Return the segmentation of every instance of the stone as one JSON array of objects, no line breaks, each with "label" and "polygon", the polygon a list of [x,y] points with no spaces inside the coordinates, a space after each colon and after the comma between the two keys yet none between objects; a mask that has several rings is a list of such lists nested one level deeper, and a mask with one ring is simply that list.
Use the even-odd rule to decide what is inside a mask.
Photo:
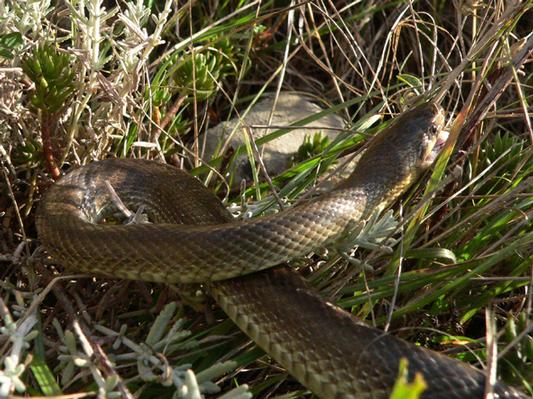
[{"label": "stone", "polygon": [[[266,126],[274,103],[274,94],[269,94],[257,103],[244,118],[244,124],[237,118],[221,123],[207,131],[204,159],[210,160],[218,146],[224,143],[230,137],[225,150],[234,149],[245,144],[246,125],[256,140],[277,130],[281,127],[288,127],[293,123],[323,111],[323,108],[311,101],[311,97],[289,92],[281,92],[278,98],[270,125],[272,128],[260,128],[251,126]],[[329,114],[307,124],[313,129],[305,128],[296,128],[281,136],[258,147],[263,161],[270,176],[274,176],[283,172],[290,166],[291,159],[295,155],[307,136],[311,138],[318,132],[327,137],[332,141],[346,125],[345,119],[335,114]],[[252,179],[251,169],[247,154],[243,153],[236,158],[234,165],[235,169],[233,182],[236,186],[244,179],[248,181]]]}]

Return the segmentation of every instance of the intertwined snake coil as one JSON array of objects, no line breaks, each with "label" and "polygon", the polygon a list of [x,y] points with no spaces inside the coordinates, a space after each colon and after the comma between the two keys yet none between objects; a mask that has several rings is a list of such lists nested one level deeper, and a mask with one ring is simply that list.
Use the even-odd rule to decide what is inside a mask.
[{"label": "intertwined snake coil", "polygon": [[[432,164],[443,143],[444,110],[433,104],[426,104],[404,113],[374,139],[362,156],[351,176],[330,192],[311,201],[303,202],[277,214],[244,221],[234,221],[221,202],[197,180],[181,170],[151,161],[127,159],[95,162],[69,173],[49,189],[42,202],[36,221],[40,239],[51,255],[66,267],[84,272],[112,277],[171,283],[209,282],[212,295],[233,321],[261,347],[304,385],[321,398],[388,398],[397,376],[400,358],[408,359],[410,379],[417,371],[422,374],[428,386],[422,398],[484,398],[486,379],[483,373],[463,363],[408,343],[368,326],[314,294],[298,274],[282,264],[293,258],[303,256],[318,248],[333,245],[345,238],[356,223],[366,220],[375,210],[387,207]],[[109,182],[126,206],[136,210],[142,205],[153,224],[110,225],[96,223],[115,205],[106,182]],[[523,398],[527,397],[502,383],[493,384],[494,398]]]}]

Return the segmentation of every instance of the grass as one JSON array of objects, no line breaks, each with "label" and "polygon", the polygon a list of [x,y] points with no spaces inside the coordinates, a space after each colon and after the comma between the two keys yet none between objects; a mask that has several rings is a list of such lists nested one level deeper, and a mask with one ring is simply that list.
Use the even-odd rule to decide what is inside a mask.
[{"label": "grass", "polygon": [[[286,2],[230,1],[208,2],[103,2],[99,0],[67,0],[59,4],[40,1],[0,3],[0,261],[2,265],[0,287],[0,395],[80,397],[195,397],[220,391],[219,397],[308,397],[312,396],[249,341],[202,292],[202,287],[178,288],[140,282],[108,280],[69,274],[49,259],[39,246],[33,220],[40,197],[51,183],[70,167],[109,157],[140,157],[165,161],[186,168],[205,182],[228,204],[244,201],[256,215],[276,207],[272,186],[279,197],[294,201],[325,175],[340,155],[357,151],[366,140],[419,96],[438,98],[448,112],[450,142],[434,169],[394,206],[398,241],[391,256],[378,250],[360,249],[355,255],[375,271],[357,274],[343,259],[314,255],[298,264],[322,296],[356,315],[407,340],[487,368],[504,380],[533,395],[533,188],[532,69],[531,1],[454,3],[438,1],[404,2]],[[260,181],[261,173],[253,162],[254,179],[242,193],[227,190],[232,171],[222,153],[213,160],[203,158],[201,134],[218,122],[246,113],[266,92],[295,89],[312,95],[329,105],[324,112],[342,114],[353,134],[344,134],[333,143],[316,143],[316,149],[279,176],[271,176],[272,185]],[[271,131],[258,145],[289,132],[289,126]],[[319,114],[293,125],[312,124]],[[250,147],[235,151],[255,156]]]}]

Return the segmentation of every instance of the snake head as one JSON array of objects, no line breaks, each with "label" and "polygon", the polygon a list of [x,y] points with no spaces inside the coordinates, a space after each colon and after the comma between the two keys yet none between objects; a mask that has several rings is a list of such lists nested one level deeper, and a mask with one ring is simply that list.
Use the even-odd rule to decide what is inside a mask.
[{"label": "snake head", "polygon": [[421,175],[434,162],[447,140],[448,134],[444,129],[444,111],[439,105],[428,103],[405,112],[395,118],[392,124],[378,134],[370,143],[357,165],[351,177],[338,187],[343,188],[365,185],[368,191],[379,197],[388,198],[387,203],[391,201],[401,192]]},{"label": "snake head", "polygon": [[396,118],[390,126],[379,134],[375,141],[371,143],[367,151],[368,157],[375,160],[374,154],[387,154],[384,158],[388,163],[394,166],[394,172],[402,179],[413,173],[415,178],[433,163],[441,151],[448,138],[448,132],[443,129],[445,120],[444,111],[439,105],[428,103],[405,112]]},{"label": "snake head", "polygon": [[[397,167],[399,167],[399,171],[421,172],[431,166],[441,151],[448,138],[448,132],[444,130],[444,110],[438,105],[432,103],[428,103],[403,113],[384,131],[379,135],[375,145],[377,147],[387,147],[389,152],[395,153],[394,157],[397,161]],[[370,147],[375,147],[372,143]]]},{"label": "snake head", "polygon": [[[429,104],[428,107],[432,113],[427,117],[430,118],[430,122],[421,121],[422,127],[421,131],[422,137],[420,144],[420,148],[419,157],[421,165],[421,168],[426,168],[432,165],[444,147],[450,133],[444,129],[445,116],[443,108],[434,104]],[[429,124],[425,129],[424,124]]]}]

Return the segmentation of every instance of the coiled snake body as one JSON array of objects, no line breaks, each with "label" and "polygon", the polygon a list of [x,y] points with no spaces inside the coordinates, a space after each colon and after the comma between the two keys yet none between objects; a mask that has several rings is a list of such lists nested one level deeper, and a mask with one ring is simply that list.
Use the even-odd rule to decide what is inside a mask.
[{"label": "coiled snake body", "polygon": [[[443,112],[437,105],[428,104],[406,112],[373,140],[350,177],[327,194],[274,215],[236,223],[216,197],[204,188],[200,182],[180,170],[154,162],[139,160],[109,160],[92,163],[70,173],[50,188],[42,202],[36,221],[40,238],[51,255],[67,267],[93,274],[168,283],[210,282],[211,293],[230,318],[262,348],[302,383],[321,398],[388,398],[398,373],[400,358],[408,359],[410,377],[420,371],[428,386],[422,398],[482,398],[485,390],[485,375],[474,368],[431,351],[414,346],[366,325],[312,293],[302,278],[286,266],[276,266],[320,247],[333,245],[349,236],[357,223],[365,220],[376,210],[387,206],[432,163],[442,143]],[[143,206],[153,224],[112,225],[95,223],[114,207],[107,181],[126,205],[133,209]],[[521,394],[501,383],[493,385],[495,398],[526,398]]]}]

